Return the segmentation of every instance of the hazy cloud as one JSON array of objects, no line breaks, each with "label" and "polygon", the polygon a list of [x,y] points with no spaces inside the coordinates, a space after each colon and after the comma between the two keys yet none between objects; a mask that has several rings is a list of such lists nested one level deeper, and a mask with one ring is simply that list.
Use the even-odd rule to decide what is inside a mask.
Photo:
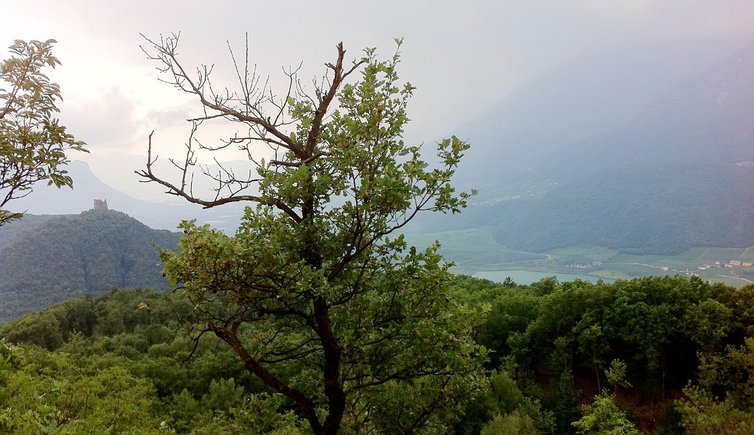
[{"label": "hazy cloud", "polygon": [[66,101],[61,118],[65,125],[80,139],[86,141],[92,153],[104,148],[116,148],[127,149],[132,146],[142,127],[137,116],[135,102],[116,87],[112,87],[100,93],[97,99],[72,99],[72,101]]},{"label": "hazy cloud", "polygon": [[[173,32],[182,32],[181,56],[186,65],[217,64],[217,84],[233,84],[226,40],[241,54],[246,31],[249,35],[251,60],[263,75],[270,75],[272,87],[282,86],[280,67],[303,64],[301,78],[305,82],[324,71],[323,63],[333,59],[335,43],[343,41],[350,55],[358,58],[363,47],[378,47],[382,54],[392,53],[394,37],[404,37],[402,77],[419,87],[409,109],[413,121],[406,134],[409,142],[432,141],[473,118],[531,77],[564,62],[599,51],[660,40],[698,38],[734,38],[742,44],[754,38],[754,3],[750,0],[552,0],[510,1],[474,0],[463,2],[422,0],[410,1],[355,2],[346,0],[269,2],[219,0],[212,2],[194,0],[174,1],[133,0],[121,2],[28,0],[3,4],[3,25],[0,29],[0,46],[5,47],[15,38],[32,39],[57,38],[56,53],[64,64],[52,75],[61,85],[66,102],[64,119],[94,146],[110,150],[120,147],[139,153],[149,131],[156,128],[166,143],[183,144],[186,130],[170,119],[184,110],[196,113],[196,106],[169,86],[158,82],[156,72],[139,47],[144,42],[139,33],[155,38]],[[96,152],[88,158],[95,168]]]}]

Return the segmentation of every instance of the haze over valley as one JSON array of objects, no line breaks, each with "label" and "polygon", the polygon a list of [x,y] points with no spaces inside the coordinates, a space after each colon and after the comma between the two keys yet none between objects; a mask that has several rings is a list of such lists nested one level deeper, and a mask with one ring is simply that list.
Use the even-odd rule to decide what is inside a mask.
[{"label": "haze over valley", "polygon": [[[500,279],[523,270],[545,274],[578,272],[593,279],[610,279],[661,274],[698,275],[740,286],[754,279],[754,268],[716,269],[713,265],[752,259],[747,248],[754,245],[754,126],[754,46],[719,40],[685,40],[604,52],[560,65],[529,81],[475,118],[452,131],[473,144],[455,177],[460,187],[478,189],[470,207],[459,216],[423,216],[407,230],[411,240],[427,244],[439,239],[447,256],[466,272],[497,273]],[[34,214],[71,214],[90,209],[92,198],[107,198],[112,208],[124,212],[153,228],[173,230],[182,219],[204,221],[231,234],[243,213],[242,203],[206,210],[168,195],[134,198],[102,182],[84,162],[73,162],[69,169],[75,181],[75,190],[38,187],[32,195],[16,202],[13,207]],[[122,162],[131,176],[121,186],[140,185],[135,172],[146,160],[135,156]],[[703,256],[696,261],[679,261],[679,257],[699,257],[688,252],[729,248],[723,255]],[[211,184],[197,176],[194,189],[211,198]],[[641,256],[633,261],[621,261],[621,255]],[[159,170],[170,174],[170,165],[163,161]],[[596,250],[602,253],[595,257],[578,252]],[[243,172],[242,160],[231,165]],[[488,243],[476,244],[480,236]],[[209,165],[210,173],[219,167]]]}]

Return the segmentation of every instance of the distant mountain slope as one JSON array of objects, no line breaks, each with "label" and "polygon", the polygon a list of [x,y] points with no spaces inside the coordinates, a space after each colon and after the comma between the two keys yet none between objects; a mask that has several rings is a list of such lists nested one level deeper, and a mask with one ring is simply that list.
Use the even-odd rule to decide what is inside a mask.
[{"label": "distant mountain slope", "polygon": [[754,44],[697,76],[684,82],[654,104],[643,114],[617,128],[541,159],[535,172],[539,178],[552,180],[557,187],[538,197],[519,201],[510,201],[498,207],[497,241],[515,248],[536,251],[578,244],[605,246],[626,252],[663,254],[674,253],[695,246],[723,246],[740,247],[754,244],[754,168],[735,163],[754,160]]},{"label": "distant mountain slope", "polygon": [[0,226],[0,249],[14,239],[18,235],[24,232],[42,224],[54,216],[50,215],[38,215],[26,214],[23,219],[18,219],[10,222],[10,223]]},{"label": "distant mountain slope", "polygon": [[467,152],[457,178],[463,184],[482,188],[482,196],[490,189],[495,190],[502,179],[506,183],[529,176],[528,168],[535,166],[558,150],[569,150],[571,145],[620,126],[638,116],[655,102],[685,80],[695,76],[721,58],[735,51],[732,41],[702,40],[677,41],[599,53],[561,66],[541,75],[508,95],[478,118],[458,128],[454,133],[471,142],[472,148]]},{"label": "distant mountain slope", "polygon": [[0,320],[6,320],[68,298],[89,294],[98,295],[114,287],[123,288],[165,288],[167,284],[160,272],[157,246],[172,248],[177,244],[180,234],[162,230],[153,230],[134,219],[120,212],[103,210],[92,210],[76,215],[56,216],[16,236],[0,249],[0,292],[3,302],[0,308]]},{"label": "distant mountain slope", "polygon": [[754,168],[742,168],[732,165],[681,166],[663,165],[637,165],[623,167],[608,173],[599,173],[558,187],[541,198],[507,203],[496,207],[498,225],[494,235],[498,242],[512,248],[538,252],[574,245],[590,245],[608,247],[622,252],[642,254],[675,254],[690,248],[700,246],[743,247],[754,245]]},{"label": "distant mountain slope", "polygon": [[744,161],[754,161],[754,42],[748,47],[721,61],[701,74],[683,82],[634,119],[618,127],[557,152],[547,159],[543,159],[543,169],[551,174],[556,173],[562,177],[570,177],[571,173],[596,172],[628,165],[651,163],[694,164],[733,164]]}]

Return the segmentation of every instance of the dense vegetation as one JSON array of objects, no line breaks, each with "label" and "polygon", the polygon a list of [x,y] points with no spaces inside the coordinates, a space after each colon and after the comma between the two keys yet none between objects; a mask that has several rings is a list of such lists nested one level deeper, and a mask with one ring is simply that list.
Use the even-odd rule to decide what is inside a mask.
[{"label": "dense vegetation", "polygon": [[[157,246],[168,248],[176,246],[180,234],[162,230],[153,230],[120,212],[104,210],[92,210],[76,215],[65,215],[32,219],[27,226],[25,218],[4,226],[3,231],[14,233],[0,248],[0,294],[3,298],[3,303],[0,307],[0,320],[7,320],[65,299],[87,295],[99,295],[112,288],[167,288],[167,283],[161,275]],[[13,231],[17,225],[24,230]]]},{"label": "dense vegetation", "polygon": [[[490,349],[487,378],[474,393],[466,395],[462,408],[447,410],[423,432],[431,433],[665,433],[751,433],[754,418],[754,285],[739,289],[681,278],[651,278],[606,284],[560,283],[547,279],[530,286],[503,285],[460,276],[451,284],[452,299],[484,313],[485,322],[476,328],[477,341]],[[112,432],[158,433],[161,429],[184,433],[309,433],[309,426],[292,409],[292,403],[251,377],[234,354],[214,336],[205,335],[195,341],[190,328],[198,320],[192,305],[178,293],[140,290],[112,291],[98,298],[72,299],[0,327],[0,432],[87,432],[106,429]],[[394,391],[383,397],[383,407],[371,410],[373,423],[388,433],[396,416],[388,404]]]},{"label": "dense vegetation", "polygon": [[25,214],[23,219],[14,220],[11,224],[6,224],[0,227],[0,250],[2,248],[18,235],[33,228],[42,224],[55,216],[51,215],[39,215]]}]

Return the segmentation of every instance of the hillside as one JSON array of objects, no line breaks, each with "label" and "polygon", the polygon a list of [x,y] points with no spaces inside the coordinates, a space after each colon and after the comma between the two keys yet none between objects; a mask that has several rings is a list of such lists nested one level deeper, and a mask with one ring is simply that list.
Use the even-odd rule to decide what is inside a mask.
[{"label": "hillside", "polygon": [[14,220],[7,224],[0,226],[0,250],[5,245],[11,242],[16,236],[36,227],[42,224],[54,216],[50,215],[38,215],[26,214],[23,219]]},{"label": "hillside", "polygon": [[640,115],[674,88],[699,74],[715,62],[737,50],[729,42],[714,40],[681,40],[648,46],[643,45],[602,52],[561,65],[527,82],[482,113],[479,117],[456,129],[454,133],[472,143],[457,174],[457,179],[463,184],[480,188],[484,197],[532,175],[531,170],[549,160],[560,150],[564,155],[557,154],[557,161],[565,159],[572,146],[619,128]]},{"label": "hillside", "polygon": [[550,174],[557,173],[560,178],[572,178],[573,173],[599,172],[636,164],[733,164],[744,161],[754,161],[754,125],[751,121],[754,114],[754,42],[731,56],[721,60],[696,76],[685,81],[657,100],[638,116],[613,129],[563,149],[548,159],[542,161],[542,169]]},{"label": "hillside", "polygon": [[494,233],[497,242],[512,248],[538,252],[580,244],[606,247],[627,253],[642,254],[676,254],[687,249],[700,246],[743,247],[754,245],[754,168],[743,168],[732,165],[636,165],[599,173],[571,182],[564,183],[540,198],[506,203],[495,207],[498,225]]},{"label": "hillside", "polygon": [[0,320],[7,320],[65,299],[87,295],[98,295],[114,287],[123,288],[141,287],[146,288],[165,288],[167,284],[161,274],[157,246],[172,248],[177,244],[180,234],[162,230],[154,230],[121,212],[104,210],[92,210],[76,215],[51,216],[44,222],[16,235],[10,242],[0,248],[0,293],[4,301],[0,310]]}]

